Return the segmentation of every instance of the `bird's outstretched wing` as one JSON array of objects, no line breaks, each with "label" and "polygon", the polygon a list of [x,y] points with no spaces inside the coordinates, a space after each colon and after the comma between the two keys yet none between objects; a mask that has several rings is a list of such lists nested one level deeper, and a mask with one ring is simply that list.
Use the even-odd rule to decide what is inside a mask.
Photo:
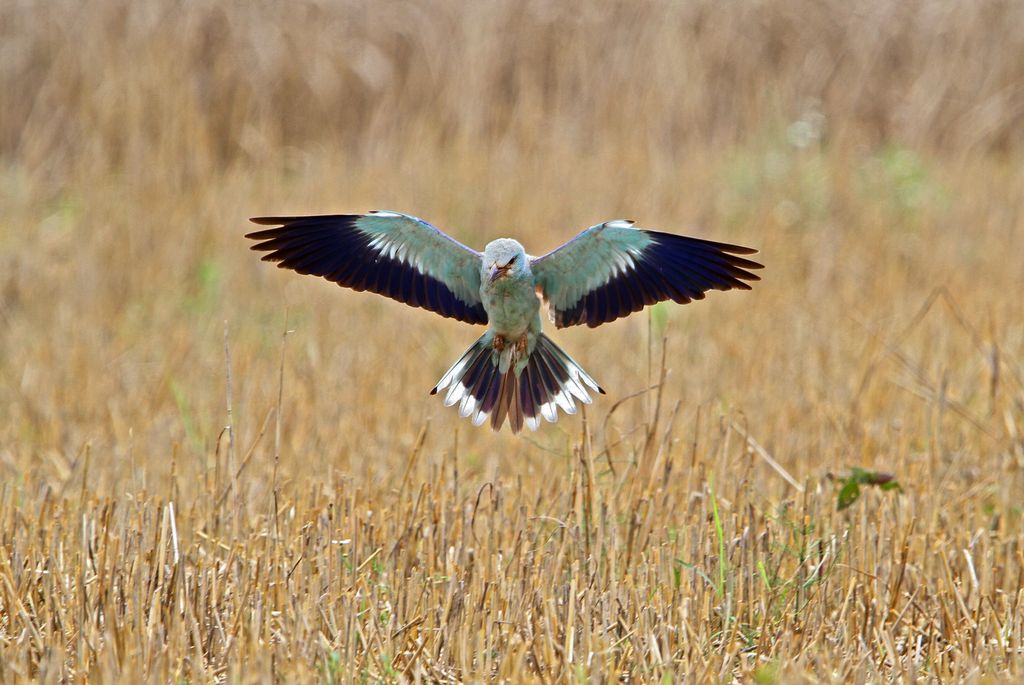
[{"label": "bird's outstretched wing", "polygon": [[378,211],[360,215],[330,215],[299,217],[263,217],[251,219],[254,223],[276,227],[249,233],[246,237],[258,241],[251,249],[268,253],[262,258],[302,274],[317,275],[354,290],[375,292],[405,303],[473,324],[486,324],[488,319],[479,295],[481,255],[421,219],[394,212]]},{"label": "bird's outstretched wing", "polygon": [[747,269],[762,268],[761,264],[736,256],[756,253],[754,249],[671,234],[633,228],[633,221],[615,220],[593,226],[550,253],[532,259],[531,266],[536,283],[550,307],[555,324],[558,328],[583,324],[594,327],[628,315],[648,305],[670,299],[678,303],[687,303],[694,299],[703,299],[706,290],[751,289],[745,281],[761,280]]}]

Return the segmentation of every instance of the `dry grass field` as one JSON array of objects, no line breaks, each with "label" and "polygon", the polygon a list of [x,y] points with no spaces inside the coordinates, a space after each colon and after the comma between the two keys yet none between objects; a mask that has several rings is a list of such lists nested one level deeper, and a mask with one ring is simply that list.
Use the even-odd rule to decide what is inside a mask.
[{"label": "dry grass field", "polygon": [[[753,682],[1015,682],[1024,676],[1024,4],[1000,0],[494,2],[5,0],[0,17],[0,683]],[[644,226],[758,247],[765,269],[753,292],[714,293],[688,307],[664,306],[594,330],[558,330],[552,335],[609,391],[582,413],[517,437],[473,426],[426,392],[481,330],[261,263],[243,236],[249,215],[360,212],[377,208],[413,212],[478,248],[499,235],[517,236],[538,255],[598,221],[625,216]]]}]

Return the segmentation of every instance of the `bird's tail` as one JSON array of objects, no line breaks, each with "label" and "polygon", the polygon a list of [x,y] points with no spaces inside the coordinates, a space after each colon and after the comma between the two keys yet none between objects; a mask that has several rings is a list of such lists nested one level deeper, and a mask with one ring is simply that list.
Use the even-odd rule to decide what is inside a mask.
[{"label": "bird's tail", "polygon": [[592,401],[586,387],[601,393],[605,393],[587,372],[544,334],[539,334],[525,361],[507,356],[511,348],[495,348],[493,334],[489,332],[476,341],[444,375],[430,393],[435,394],[448,387],[444,402],[446,407],[458,403],[461,417],[471,417],[474,425],[481,425],[489,416],[492,428],[498,431],[508,416],[513,433],[518,433],[524,424],[532,430],[537,430],[541,416],[549,422],[556,421],[558,407],[568,414],[576,413],[575,399],[587,404]]}]

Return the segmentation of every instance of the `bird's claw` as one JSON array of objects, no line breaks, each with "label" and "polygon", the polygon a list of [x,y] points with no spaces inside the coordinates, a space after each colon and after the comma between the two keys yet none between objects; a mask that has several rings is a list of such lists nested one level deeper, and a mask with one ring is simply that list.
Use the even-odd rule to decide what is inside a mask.
[{"label": "bird's claw", "polygon": [[528,347],[528,341],[527,336],[523,336],[511,343],[502,336],[495,335],[492,342],[493,349],[499,353],[503,352],[507,349],[511,349],[520,356],[526,354]]}]

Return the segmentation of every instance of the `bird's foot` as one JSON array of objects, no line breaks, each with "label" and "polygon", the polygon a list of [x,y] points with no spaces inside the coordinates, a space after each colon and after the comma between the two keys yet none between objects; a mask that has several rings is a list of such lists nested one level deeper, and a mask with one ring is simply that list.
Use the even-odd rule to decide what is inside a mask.
[{"label": "bird's foot", "polygon": [[503,336],[499,335],[495,335],[492,342],[493,349],[497,352],[501,353],[507,350],[511,351],[516,356],[522,356],[526,354],[529,346],[528,341],[528,336],[524,335],[513,341],[510,341]]}]

